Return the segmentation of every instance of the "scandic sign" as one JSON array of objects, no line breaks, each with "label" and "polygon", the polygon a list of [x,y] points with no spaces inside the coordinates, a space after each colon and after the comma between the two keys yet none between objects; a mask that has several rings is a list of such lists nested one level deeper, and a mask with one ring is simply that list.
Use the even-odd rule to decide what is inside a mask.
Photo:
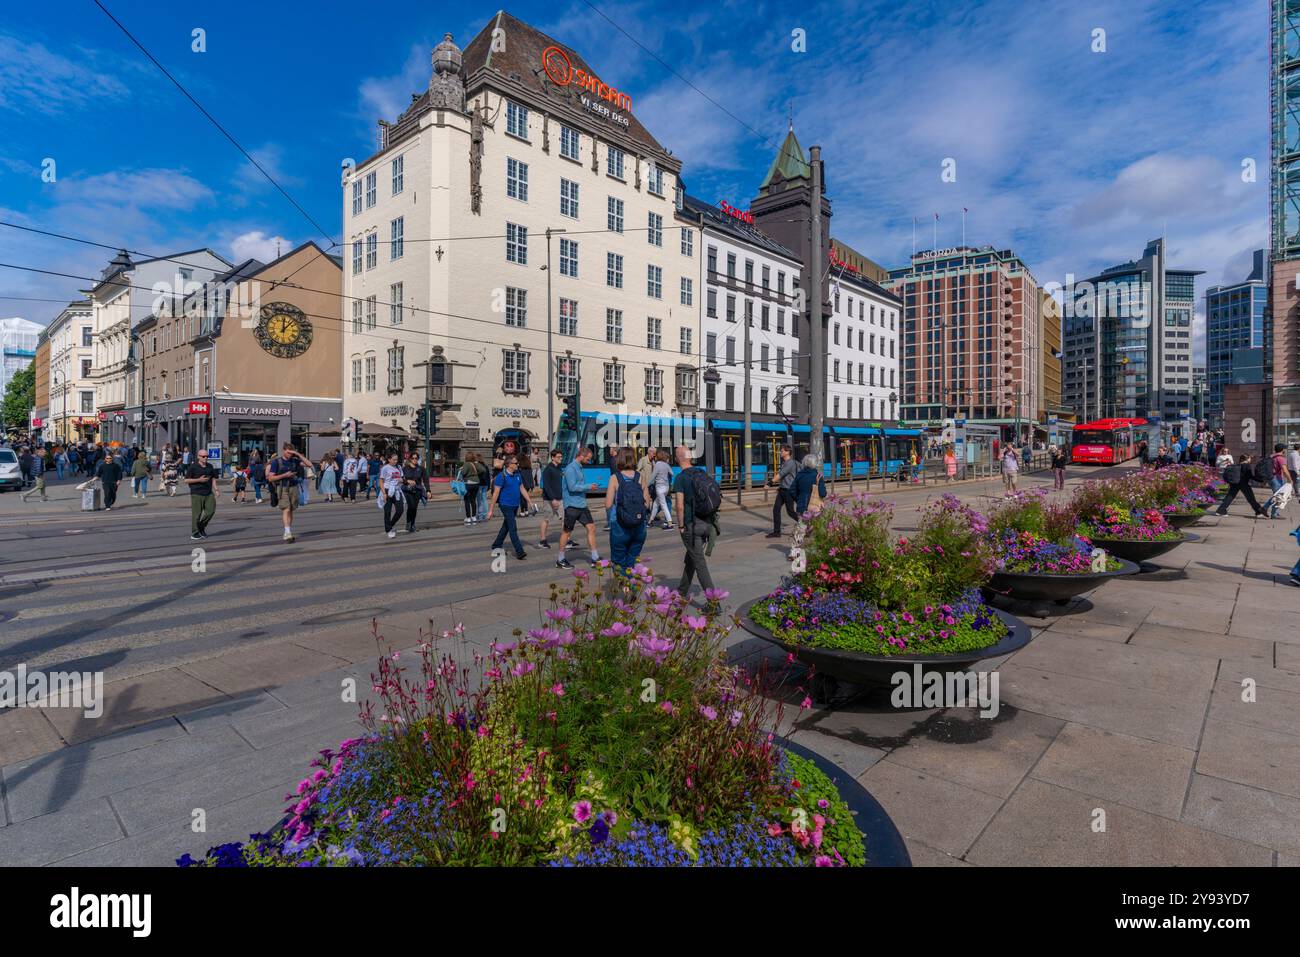
[{"label": "scandic sign", "polygon": [[735,208],[725,201],[720,200],[718,205],[721,210],[728,215],[750,225],[755,225],[753,215],[749,212]]},{"label": "scandic sign", "polygon": [[572,85],[592,93],[609,102],[619,109],[631,110],[631,96],[615,89],[602,82],[598,77],[580,68],[574,68],[567,53],[560,47],[553,45],[546,48],[541,55],[542,66],[550,80],[558,86],[567,86]]}]

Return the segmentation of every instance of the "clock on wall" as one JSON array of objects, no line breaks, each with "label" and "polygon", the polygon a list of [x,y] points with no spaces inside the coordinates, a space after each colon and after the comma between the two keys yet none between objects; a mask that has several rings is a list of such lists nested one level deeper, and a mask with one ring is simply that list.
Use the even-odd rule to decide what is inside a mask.
[{"label": "clock on wall", "polygon": [[262,348],[273,356],[284,358],[294,358],[304,353],[311,345],[313,333],[312,325],[302,310],[292,304],[277,302],[261,306],[255,334]]}]

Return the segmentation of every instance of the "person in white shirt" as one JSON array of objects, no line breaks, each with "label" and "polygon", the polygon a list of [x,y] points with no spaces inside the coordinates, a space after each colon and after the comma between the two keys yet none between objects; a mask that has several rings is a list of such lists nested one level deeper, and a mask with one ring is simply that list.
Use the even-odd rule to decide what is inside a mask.
[{"label": "person in white shirt", "polygon": [[388,538],[395,538],[396,534],[394,528],[402,516],[404,508],[403,473],[398,464],[398,454],[392,451],[388,456],[385,464],[380,471],[380,486],[379,503],[383,510],[384,518],[384,529]]},{"label": "person in white shirt", "polygon": [[359,477],[359,461],[353,453],[349,452],[343,463],[342,470],[343,489],[342,494],[343,500],[355,503]]}]

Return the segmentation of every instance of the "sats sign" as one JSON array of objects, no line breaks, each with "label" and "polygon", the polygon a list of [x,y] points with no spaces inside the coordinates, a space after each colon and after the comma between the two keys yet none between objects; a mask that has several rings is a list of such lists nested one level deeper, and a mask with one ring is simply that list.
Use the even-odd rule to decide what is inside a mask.
[{"label": "sats sign", "polygon": [[574,86],[581,90],[585,90],[607,101],[616,108],[630,111],[632,102],[630,95],[610,87],[593,74],[583,69],[574,67],[566,51],[553,44],[544,50],[541,57],[543,68],[552,82],[559,86]]}]

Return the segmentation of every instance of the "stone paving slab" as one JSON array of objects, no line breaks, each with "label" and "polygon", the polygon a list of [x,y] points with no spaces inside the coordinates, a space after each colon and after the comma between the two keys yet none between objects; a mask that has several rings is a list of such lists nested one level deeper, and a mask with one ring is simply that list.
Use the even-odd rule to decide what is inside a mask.
[{"label": "stone paving slab", "polygon": [[1212,661],[1171,655],[1131,644],[1119,645],[1101,640],[1082,637],[1064,638],[1061,632],[1049,631],[1017,654],[1013,660],[1016,667],[1025,667],[1116,683],[1131,688],[1171,695],[1208,692],[1213,683],[1217,665]]},{"label": "stone paving slab", "polygon": [[1271,666],[1273,657],[1273,642],[1153,623],[1149,618],[1131,635],[1130,644],[1152,652],[1168,652],[1212,659],[1239,662],[1245,665]]},{"label": "stone paving slab", "polygon": [[108,683],[104,687],[104,712],[99,718],[87,719],[81,711],[70,709],[51,709],[47,715],[64,740],[72,744],[126,729],[173,714],[179,709],[188,709],[224,700],[225,694],[196,678],[173,668]]},{"label": "stone paving slab", "polygon": [[1295,797],[1300,799],[1300,741],[1295,736],[1219,719],[1207,722],[1195,768],[1199,773]]},{"label": "stone paving slab", "polygon": [[1256,686],[1250,693],[1255,700],[1242,700],[1248,694],[1240,681],[1221,680],[1215,684],[1209,715],[1209,722],[1229,721],[1300,738],[1300,693],[1269,686]]},{"label": "stone paving slab", "polygon": [[911,769],[886,759],[867,770],[860,780],[890,816],[901,834],[909,843],[914,840],[954,857],[961,858],[1002,805],[1002,799],[948,780]]},{"label": "stone paving slab", "polygon": [[303,676],[314,675],[347,663],[342,659],[305,648],[290,642],[275,642],[237,650],[214,658],[192,662],[183,666],[179,670],[228,695],[240,694],[272,687]]},{"label": "stone paving slab", "polygon": [[1286,853],[1300,855],[1300,799],[1200,774],[1193,774],[1183,821],[1241,840],[1270,847]]},{"label": "stone paving slab", "polygon": [[[1029,778],[1010,799],[976,841],[965,859],[981,866],[1270,866],[1273,862],[1273,850],[1098,797]],[[1092,829],[1097,808],[1105,811],[1106,832],[1098,833]]]},{"label": "stone paving slab", "polygon": [[14,708],[0,712],[0,767],[55,750],[62,746],[63,742],[54,726],[45,715],[45,709],[27,708]]},{"label": "stone paving slab", "polygon": [[109,844],[120,840],[124,835],[113,809],[106,798],[101,797],[93,800],[81,801],[23,824],[0,829],[0,866],[39,866],[50,864],[80,851]]}]

